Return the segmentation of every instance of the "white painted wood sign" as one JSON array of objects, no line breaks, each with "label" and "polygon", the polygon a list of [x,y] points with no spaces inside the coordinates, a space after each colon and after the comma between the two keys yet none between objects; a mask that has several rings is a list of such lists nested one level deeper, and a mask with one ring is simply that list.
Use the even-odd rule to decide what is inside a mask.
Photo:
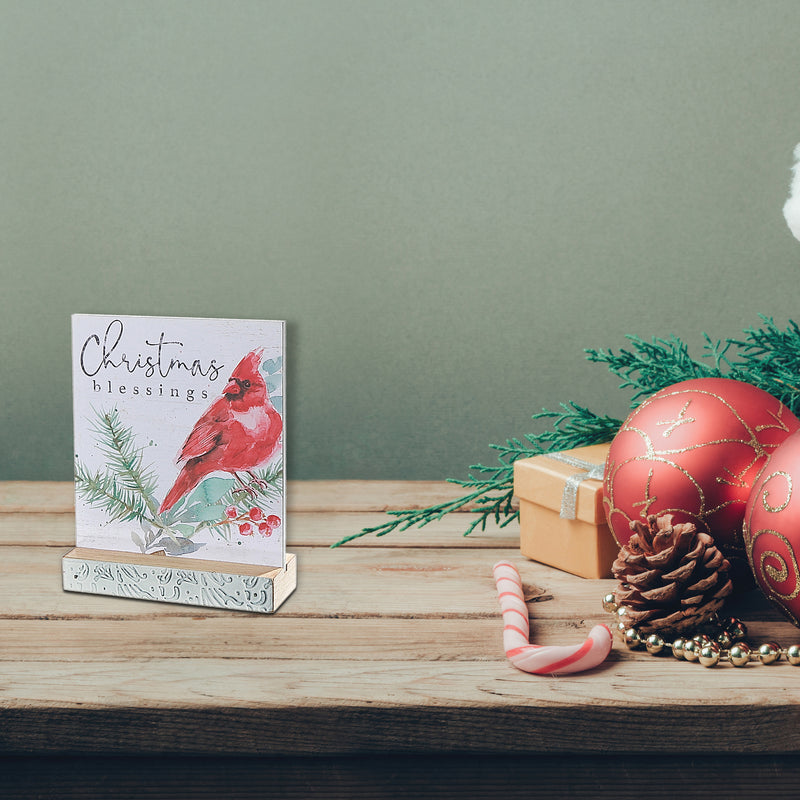
[{"label": "white painted wood sign", "polygon": [[[76,516],[76,549],[64,562],[65,589],[250,610],[274,610],[274,581],[283,582],[276,593],[285,597],[294,587],[294,558],[285,553],[284,448],[284,371],[285,323],[278,321],[76,315],[72,319]],[[237,573],[235,565],[249,565]]]}]

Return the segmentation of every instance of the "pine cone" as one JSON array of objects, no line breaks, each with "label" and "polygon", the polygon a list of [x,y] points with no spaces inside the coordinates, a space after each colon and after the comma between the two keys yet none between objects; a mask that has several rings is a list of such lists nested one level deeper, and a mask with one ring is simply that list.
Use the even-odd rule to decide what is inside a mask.
[{"label": "pine cone", "polygon": [[645,635],[657,632],[683,633],[696,628],[719,610],[732,590],[732,582],[728,576],[730,565],[714,544],[713,538],[707,533],[698,531],[693,523],[672,524],[672,515],[649,515],[646,522],[632,521],[629,525],[634,532],[627,544],[623,546],[611,570],[620,583],[614,592],[618,606],[625,606],[624,612],[619,612],[621,621]]}]

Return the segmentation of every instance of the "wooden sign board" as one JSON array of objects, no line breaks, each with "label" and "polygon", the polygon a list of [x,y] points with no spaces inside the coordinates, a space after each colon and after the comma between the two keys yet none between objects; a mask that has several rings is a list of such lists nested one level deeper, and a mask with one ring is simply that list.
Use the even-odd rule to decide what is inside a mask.
[{"label": "wooden sign board", "polygon": [[279,321],[79,315],[72,317],[73,393],[75,446],[76,546],[63,560],[64,590],[250,611],[273,612],[296,587],[296,559],[285,551],[284,438],[284,374],[285,324]]}]

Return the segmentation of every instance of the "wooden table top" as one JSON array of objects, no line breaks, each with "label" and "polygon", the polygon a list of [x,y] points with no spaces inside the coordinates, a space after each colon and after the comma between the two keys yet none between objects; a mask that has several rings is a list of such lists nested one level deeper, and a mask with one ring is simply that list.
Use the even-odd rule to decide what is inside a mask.
[{"label": "wooden table top", "polygon": [[[520,557],[517,525],[461,536],[468,520],[458,513],[426,528],[361,539],[335,550],[328,546],[342,536],[385,520],[383,509],[426,505],[457,494],[457,488],[442,483],[289,482],[288,548],[298,556],[298,588],[273,616],[63,592],[60,559],[74,543],[72,484],[0,482],[0,756],[93,753],[139,756],[165,753],[208,756],[283,755],[287,757],[408,754],[474,754],[605,757],[610,753],[744,755],[800,752],[800,669],[786,663],[712,668],[625,650],[617,639],[608,662],[591,672],[561,677],[532,676],[513,669],[503,655],[501,619],[491,568],[499,559],[511,559],[539,597],[528,605],[534,643],[579,643],[594,623],[610,621],[600,602],[614,582],[584,580]],[[752,641],[800,642],[800,633],[755,592],[740,598],[732,609],[748,624]]]}]

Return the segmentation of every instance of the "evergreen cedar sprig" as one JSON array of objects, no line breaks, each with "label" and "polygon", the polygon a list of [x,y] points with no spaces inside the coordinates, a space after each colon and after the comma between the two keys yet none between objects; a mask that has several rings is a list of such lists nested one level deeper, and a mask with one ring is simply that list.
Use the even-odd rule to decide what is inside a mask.
[{"label": "evergreen cedar sprig", "polygon": [[641,400],[666,387],[681,381],[696,378],[721,377],[722,373],[717,365],[713,367],[693,359],[689,354],[687,345],[675,336],[671,336],[667,339],[653,338],[651,342],[647,342],[633,335],[627,337],[632,343],[634,351],[623,349],[616,353],[610,350],[596,349],[585,349],[586,356],[589,361],[597,363],[605,363],[611,372],[621,378],[620,389],[631,388],[635,390],[631,400],[633,408]]},{"label": "evergreen cedar sprig", "polygon": [[646,342],[635,336],[627,336],[636,352],[586,349],[587,360],[606,364],[611,372],[623,379],[620,388],[633,388],[632,407],[636,407],[639,401],[664,388],[680,381],[694,378],[725,377],[749,383],[769,393],[788,406],[793,413],[800,414],[800,328],[794,321],[790,321],[786,330],[779,329],[771,318],[760,315],[763,324],[761,328],[744,329],[744,339],[713,340],[705,334],[704,357],[712,361],[713,365],[694,360],[689,354],[687,346],[675,336]]},{"label": "evergreen cedar sprig", "polygon": [[[759,329],[745,329],[745,340],[728,340],[724,346],[716,345],[713,351],[718,364],[723,362],[729,371],[729,376],[752,383],[770,393],[790,408],[793,413],[800,416],[800,328],[792,320],[785,331],[779,329],[771,318],[761,316],[763,327]],[[727,351],[733,348],[735,354],[728,358]]]},{"label": "evergreen cedar sprig", "polygon": [[500,453],[496,465],[477,464],[470,467],[471,471],[467,479],[448,479],[448,481],[469,490],[465,495],[455,500],[438,504],[421,509],[391,510],[386,513],[395,518],[380,525],[364,529],[335,543],[335,547],[369,534],[383,536],[396,529],[401,531],[413,526],[422,527],[451,513],[473,505],[478,507],[468,509],[477,515],[462,535],[467,535],[479,526],[484,530],[488,520],[493,518],[500,527],[504,527],[518,518],[518,510],[512,505],[513,491],[513,464],[516,460],[543,454],[548,451],[569,449],[580,446],[608,441],[620,427],[622,421],[606,416],[599,416],[575,403],[561,404],[561,411],[544,410],[533,416],[533,420],[552,419],[552,429],[540,434],[526,434],[523,439],[508,439],[505,444],[489,446]]},{"label": "evergreen cedar sprig", "polygon": [[[611,372],[622,379],[621,388],[633,389],[631,408],[657,391],[684,380],[709,377],[726,377],[750,383],[775,396],[796,414],[800,414],[800,327],[792,320],[785,331],[778,328],[771,318],[761,315],[762,327],[744,329],[744,339],[712,340],[705,334],[704,356],[711,364],[692,359],[686,344],[673,335],[665,339],[653,338],[649,343],[636,336],[627,336],[632,346],[615,353],[611,350],[586,349],[588,361],[605,364]],[[392,531],[424,526],[455,511],[468,510],[477,515],[464,532],[465,537],[479,526],[484,529],[489,518],[504,527],[519,517],[513,504],[513,461],[552,451],[564,450],[612,440],[622,421],[594,413],[574,403],[561,404],[561,411],[543,411],[533,416],[534,420],[551,420],[552,428],[545,432],[507,440],[505,444],[489,446],[500,453],[495,466],[473,465],[467,480],[447,479],[468,490],[461,498],[421,509],[391,510],[387,512],[393,518],[381,525],[366,528],[335,543],[335,547],[369,534],[384,536]]]}]

